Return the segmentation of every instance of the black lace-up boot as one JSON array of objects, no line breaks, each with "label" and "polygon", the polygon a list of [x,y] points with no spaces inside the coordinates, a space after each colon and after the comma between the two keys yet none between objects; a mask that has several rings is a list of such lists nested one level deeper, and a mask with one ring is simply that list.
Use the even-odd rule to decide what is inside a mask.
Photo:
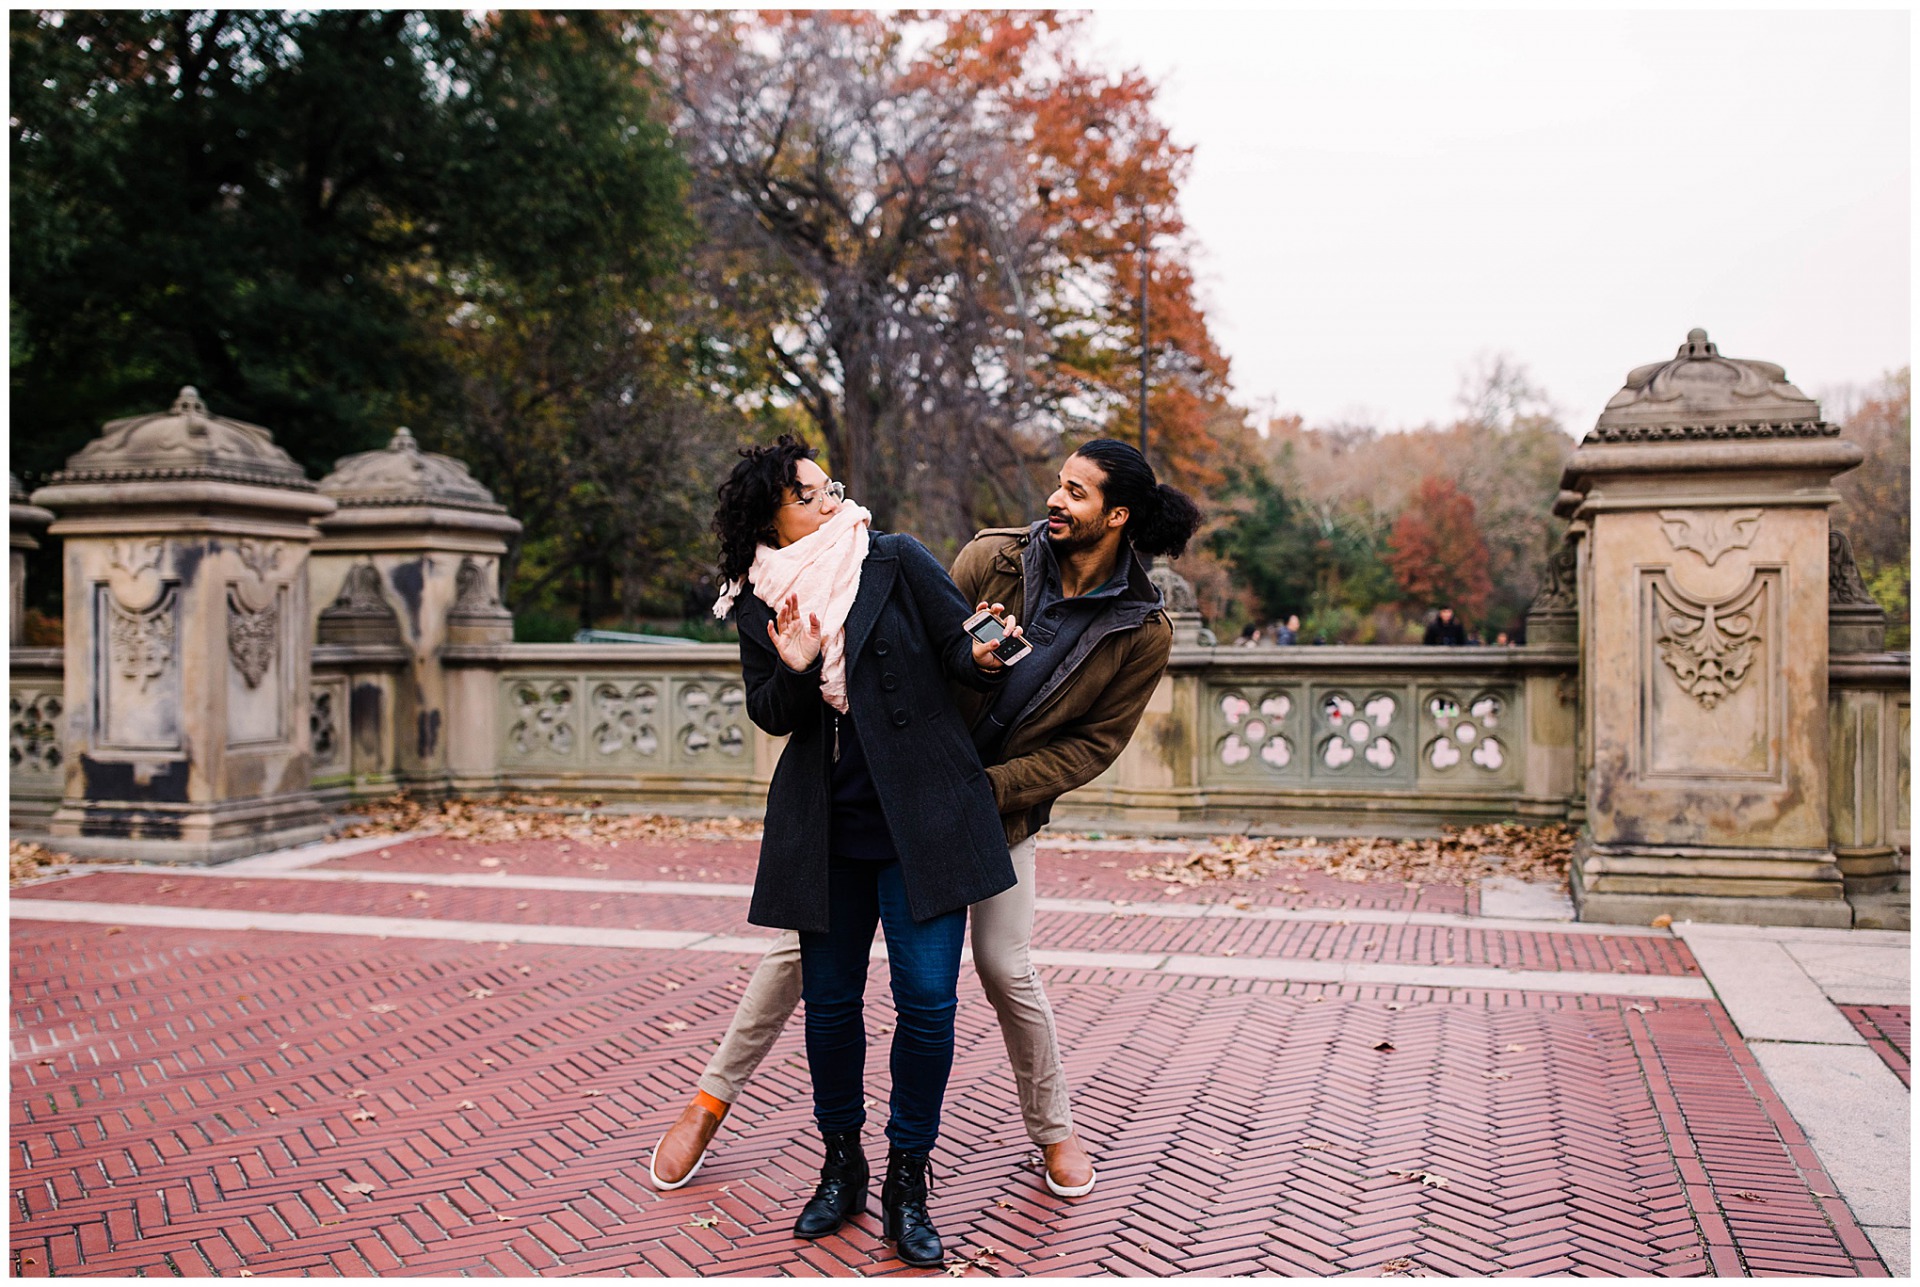
[{"label": "black lace-up boot", "polygon": [[861,1147],[859,1130],[824,1135],[825,1153],[819,1182],[812,1197],[803,1209],[794,1227],[794,1236],[805,1239],[818,1239],[836,1231],[853,1215],[866,1213],[870,1172]]},{"label": "black lace-up boot", "polygon": [[940,1267],[943,1257],[943,1245],[927,1210],[931,1164],[927,1154],[890,1149],[887,1170],[882,1189],[883,1237],[894,1242],[898,1256],[906,1264],[917,1267]]}]

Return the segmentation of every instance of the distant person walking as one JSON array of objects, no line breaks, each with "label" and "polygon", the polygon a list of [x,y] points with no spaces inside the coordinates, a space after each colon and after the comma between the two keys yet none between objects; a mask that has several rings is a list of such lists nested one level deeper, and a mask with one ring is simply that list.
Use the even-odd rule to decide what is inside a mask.
[{"label": "distant person walking", "polygon": [[1467,646],[1468,635],[1463,623],[1455,617],[1452,607],[1444,605],[1439,607],[1435,617],[1427,626],[1423,638],[1424,644],[1428,646]]},{"label": "distant person walking", "polygon": [[1289,646],[1297,644],[1300,625],[1300,620],[1296,613],[1288,616],[1284,623],[1275,628],[1273,642],[1277,646]]}]

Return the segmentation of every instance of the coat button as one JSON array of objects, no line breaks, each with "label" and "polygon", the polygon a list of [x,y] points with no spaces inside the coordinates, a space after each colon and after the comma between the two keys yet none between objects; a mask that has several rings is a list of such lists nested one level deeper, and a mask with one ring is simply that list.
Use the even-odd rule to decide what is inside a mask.
[{"label": "coat button", "polygon": [[890,674],[885,674],[882,678],[882,687],[884,691],[891,692],[897,690],[899,682],[897,676]]},{"label": "coat button", "polygon": [[910,721],[908,712],[897,708],[892,715],[892,722],[897,727],[906,727]]},{"label": "coat button", "polygon": [[873,651],[875,655],[884,656],[890,652],[890,644],[883,638],[876,640],[873,646]]}]

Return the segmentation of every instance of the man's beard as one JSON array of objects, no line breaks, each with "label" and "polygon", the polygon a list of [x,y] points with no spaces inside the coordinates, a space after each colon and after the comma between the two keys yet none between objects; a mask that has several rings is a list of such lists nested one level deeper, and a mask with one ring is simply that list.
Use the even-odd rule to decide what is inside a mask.
[{"label": "man's beard", "polygon": [[1056,537],[1049,528],[1048,537],[1049,545],[1056,555],[1075,553],[1098,544],[1105,532],[1104,522],[1098,518],[1088,520],[1083,524],[1077,524],[1071,514],[1049,510],[1049,519],[1057,518],[1067,524],[1067,531]]}]

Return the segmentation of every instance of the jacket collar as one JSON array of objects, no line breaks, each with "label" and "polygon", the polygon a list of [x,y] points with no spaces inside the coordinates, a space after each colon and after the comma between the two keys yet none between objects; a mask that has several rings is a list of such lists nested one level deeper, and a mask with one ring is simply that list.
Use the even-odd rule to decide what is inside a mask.
[{"label": "jacket collar", "polygon": [[[1113,600],[1104,615],[1122,627],[1136,625],[1154,610],[1162,606],[1163,596],[1148,574],[1147,564],[1131,544],[1126,543],[1123,556],[1127,563],[1127,585]],[[1043,518],[1032,524],[1016,545],[1004,550],[999,558],[1010,565],[1015,550],[1021,550],[1021,564],[1005,568],[1010,572],[1018,570],[1023,580],[1023,619],[1031,618],[1047,573],[1046,522]]]}]

